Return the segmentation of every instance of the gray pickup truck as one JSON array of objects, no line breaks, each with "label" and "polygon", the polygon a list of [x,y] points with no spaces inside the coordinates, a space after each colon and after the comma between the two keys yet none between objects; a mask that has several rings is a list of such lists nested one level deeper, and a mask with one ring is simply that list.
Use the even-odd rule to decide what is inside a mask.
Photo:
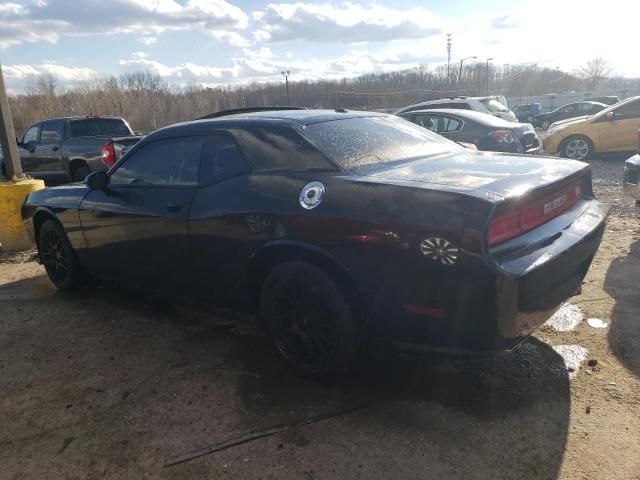
[{"label": "gray pickup truck", "polygon": [[[128,124],[123,118],[115,116],[80,116],[48,119],[32,124],[17,141],[23,172],[32,177],[44,180],[47,185],[83,181],[86,176],[93,171],[106,170],[117,161],[125,150],[141,139],[142,135],[135,135]],[[6,168],[4,164],[4,157],[0,152],[0,173],[6,177]]]}]

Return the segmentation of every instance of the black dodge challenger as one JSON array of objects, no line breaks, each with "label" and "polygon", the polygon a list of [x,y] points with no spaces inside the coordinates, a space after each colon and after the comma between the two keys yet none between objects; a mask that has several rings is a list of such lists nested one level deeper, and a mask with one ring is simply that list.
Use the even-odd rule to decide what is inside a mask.
[{"label": "black dodge challenger", "polygon": [[108,172],[94,172],[85,182],[30,193],[23,207],[24,219],[38,245],[39,257],[52,281],[61,289],[75,288],[87,273],[167,296],[257,313],[283,357],[301,374],[318,378],[344,373],[364,339],[376,334],[399,342],[462,350],[513,349],[579,288],[602,238],[607,209],[593,197],[589,165],[575,161],[471,151],[410,122],[385,114],[339,111],[288,110],[244,113],[174,125],[147,136],[128,151]]}]

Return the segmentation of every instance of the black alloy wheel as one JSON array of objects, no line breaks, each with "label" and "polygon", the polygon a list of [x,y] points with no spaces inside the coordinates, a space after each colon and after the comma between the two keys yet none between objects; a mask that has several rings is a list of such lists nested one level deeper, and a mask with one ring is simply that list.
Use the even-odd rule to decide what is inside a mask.
[{"label": "black alloy wheel", "polygon": [[291,366],[301,375],[316,379],[335,379],[344,376],[348,371],[357,347],[355,320],[347,300],[335,282],[321,269],[311,264],[300,261],[292,261],[278,265],[265,280],[260,299],[260,317],[273,340],[278,351]]},{"label": "black alloy wheel", "polygon": [[38,246],[39,254],[40,258],[51,281],[59,288],[63,290],[72,290],[78,286],[80,275],[80,268],[74,251],[68,240],[64,231],[60,225],[53,220],[48,220],[40,227]]}]

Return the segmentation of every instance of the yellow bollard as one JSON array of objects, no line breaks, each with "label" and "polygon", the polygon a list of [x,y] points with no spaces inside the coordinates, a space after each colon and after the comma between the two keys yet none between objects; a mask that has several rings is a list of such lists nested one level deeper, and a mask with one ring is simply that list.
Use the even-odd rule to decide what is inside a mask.
[{"label": "yellow bollard", "polygon": [[28,237],[23,225],[21,213],[21,208],[27,195],[31,192],[44,188],[44,183],[42,180],[28,179],[14,182],[10,181],[0,181],[0,250],[5,251],[15,251],[24,250],[30,248],[32,244]]}]

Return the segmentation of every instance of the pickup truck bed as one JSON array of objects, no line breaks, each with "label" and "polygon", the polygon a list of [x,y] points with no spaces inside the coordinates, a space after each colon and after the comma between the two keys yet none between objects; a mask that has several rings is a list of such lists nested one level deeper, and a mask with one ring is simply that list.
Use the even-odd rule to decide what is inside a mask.
[{"label": "pickup truck bed", "polygon": [[[142,135],[135,135],[125,120],[120,117],[110,116],[101,117],[87,116],[85,117],[68,117],[45,120],[32,125],[18,142],[19,152],[24,173],[35,178],[43,179],[47,185],[53,185],[82,180],[91,172],[107,169],[120,158],[124,151],[141,139]],[[4,158],[0,155],[0,173],[5,176]]]}]

